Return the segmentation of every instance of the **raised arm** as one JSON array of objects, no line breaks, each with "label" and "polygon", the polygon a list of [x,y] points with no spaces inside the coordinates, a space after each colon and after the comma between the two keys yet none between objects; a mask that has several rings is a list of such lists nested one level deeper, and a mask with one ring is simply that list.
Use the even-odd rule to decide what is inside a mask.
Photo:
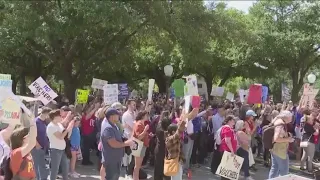
[{"label": "raised arm", "polygon": [[31,152],[31,150],[35,147],[37,140],[36,142],[37,132],[37,128],[33,117],[28,115],[24,112],[22,112],[21,117],[22,121],[29,121],[30,125],[29,133],[28,136],[24,137],[26,138],[26,143],[21,147],[21,151],[22,157],[24,157]]}]

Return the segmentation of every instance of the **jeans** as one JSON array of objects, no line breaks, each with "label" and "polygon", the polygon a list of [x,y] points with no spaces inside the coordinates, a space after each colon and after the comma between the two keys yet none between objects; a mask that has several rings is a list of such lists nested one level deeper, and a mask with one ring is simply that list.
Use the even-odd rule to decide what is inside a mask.
[{"label": "jeans", "polygon": [[177,174],[173,176],[171,176],[171,180],[182,180],[183,171],[182,164],[179,165],[179,170]]},{"label": "jeans", "polygon": [[188,137],[187,136],[188,140],[187,144],[184,144],[183,147],[183,152],[185,156],[185,160],[184,169],[189,169],[190,165],[190,160],[192,153],[193,148],[194,140],[193,140]]},{"label": "jeans", "polygon": [[246,177],[249,177],[250,176],[249,169],[249,152],[240,147],[237,151],[237,154],[244,159],[242,166],[242,168],[241,168],[244,173],[245,178]]},{"label": "jeans", "polygon": [[50,180],[56,180],[59,169],[60,164],[61,166],[61,168],[63,180],[68,180],[68,174],[69,166],[67,157],[64,150],[52,149],[51,148],[50,155],[51,161],[50,176]]},{"label": "jeans", "polygon": [[105,180],[118,180],[120,176],[121,164],[121,162],[116,163],[104,164],[106,175]]},{"label": "jeans", "polygon": [[303,155],[302,155],[300,167],[303,168],[304,168],[304,166],[307,160],[308,163],[307,166],[308,167],[308,171],[312,171],[313,169],[313,165],[312,163],[315,152],[315,144],[313,143],[308,143],[308,146],[304,148],[303,149]]},{"label": "jeans", "polygon": [[34,166],[34,170],[36,175],[36,179],[39,180],[47,180],[48,176],[49,173],[47,168],[46,167],[46,161],[45,159],[46,155],[46,151],[43,149],[38,149],[34,148],[31,152],[32,158],[33,158]]},{"label": "jeans", "polygon": [[289,174],[289,158],[287,154],[286,159],[283,159],[271,152],[270,151],[271,157],[271,161],[272,163],[271,168],[269,174],[269,179],[275,178],[279,176],[284,176],[288,174]]}]

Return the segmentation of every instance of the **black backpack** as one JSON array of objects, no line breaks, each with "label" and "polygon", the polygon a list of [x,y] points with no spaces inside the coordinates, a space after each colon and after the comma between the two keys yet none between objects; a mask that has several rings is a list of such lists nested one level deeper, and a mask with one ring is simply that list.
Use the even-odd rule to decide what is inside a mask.
[{"label": "black backpack", "polygon": [[274,133],[275,127],[280,126],[284,126],[285,130],[286,129],[285,124],[280,124],[275,126],[274,124],[270,123],[270,124],[263,127],[262,130],[262,139],[263,145],[265,149],[272,149],[274,144],[273,140],[274,136]]}]

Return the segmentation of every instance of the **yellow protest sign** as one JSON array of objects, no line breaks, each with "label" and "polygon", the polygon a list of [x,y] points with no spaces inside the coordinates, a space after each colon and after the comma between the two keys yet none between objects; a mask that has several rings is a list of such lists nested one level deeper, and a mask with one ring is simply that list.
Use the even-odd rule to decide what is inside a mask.
[{"label": "yellow protest sign", "polygon": [[77,89],[76,96],[76,103],[79,104],[83,104],[87,103],[88,99],[88,98],[90,91],[88,90]]},{"label": "yellow protest sign", "polygon": [[19,104],[12,99],[12,98],[9,97],[4,99],[0,102],[0,121],[3,123],[9,123],[20,124],[21,109]]}]

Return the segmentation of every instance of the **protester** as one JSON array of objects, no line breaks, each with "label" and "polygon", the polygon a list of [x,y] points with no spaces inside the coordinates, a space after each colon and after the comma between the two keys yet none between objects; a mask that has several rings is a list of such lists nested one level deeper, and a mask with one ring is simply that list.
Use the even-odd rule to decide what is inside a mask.
[{"label": "protester", "polygon": [[77,155],[79,151],[81,146],[80,141],[81,143],[81,138],[79,126],[80,126],[81,118],[77,116],[75,116],[73,120],[74,120],[74,126],[72,129],[70,138],[71,152],[72,158],[71,156],[70,165],[70,176],[74,178],[79,178],[80,176],[80,174],[75,171],[76,163],[77,159]]}]

